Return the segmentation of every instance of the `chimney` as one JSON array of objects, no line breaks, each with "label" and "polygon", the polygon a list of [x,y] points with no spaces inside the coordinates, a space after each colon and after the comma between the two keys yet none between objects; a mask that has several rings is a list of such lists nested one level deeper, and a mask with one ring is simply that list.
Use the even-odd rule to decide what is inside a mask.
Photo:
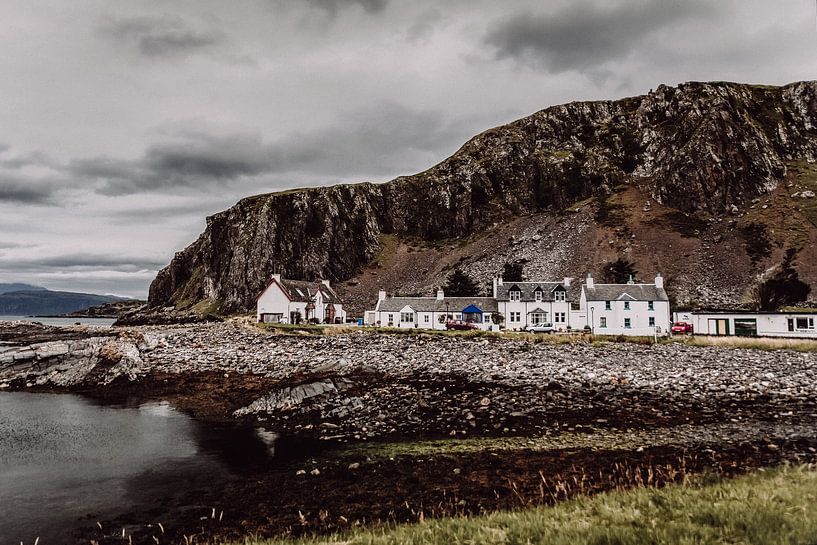
[{"label": "chimney", "polygon": [[327,287],[327,288],[331,288],[330,281],[328,280],[321,280],[321,283]]},{"label": "chimney", "polygon": [[664,280],[660,272],[656,274],[655,281],[655,287],[659,289],[663,289],[664,287]]},{"label": "chimney", "polygon": [[563,286],[567,288],[570,287],[572,279],[571,277],[564,277],[563,282]]},{"label": "chimney", "polygon": [[633,275],[629,275],[627,283],[628,285],[632,285],[635,283],[633,277]]},{"label": "chimney", "polygon": [[591,289],[594,288],[594,282],[591,272],[587,274],[585,285],[586,283],[586,287]]},{"label": "chimney", "polygon": [[436,300],[440,301],[444,300],[444,293],[443,289],[438,289],[436,295]]},{"label": "chimney", "polygon": [[500,276],[496,279],[498,287],[499,286],[503,286],[503,280],[502,276]]},{"label": "chimney", "polygon": [[386,299],[386,291],[384,290],[379,290],[378,293],[378,302],[382,301]]},{"label": "chimney", "polygon": [[281,275],[276,273],[272,275],[272,279],[276,281],[276,282],[280,282],[281,280]]}]

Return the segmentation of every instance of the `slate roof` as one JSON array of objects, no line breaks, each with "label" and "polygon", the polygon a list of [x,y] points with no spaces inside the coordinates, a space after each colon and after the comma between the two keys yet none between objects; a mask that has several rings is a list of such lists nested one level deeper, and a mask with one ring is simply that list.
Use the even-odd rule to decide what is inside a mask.
[{"label": "slate roof", "polygon": [[607,301],[624,300],[647,301],[668,301],[668,297],[666,291],[662,288],[658,288],[653,284],[595,284],[593,288],[584,287],[586,295],[588,301]]},{"label": "slate roof", "polygon": [[379,303],[378,311],[387,312],[400,312],[405,306],[409,306],[416,312],[460,312],[469,306],[473,305],[479,308],[484,312],[497,312],[498,307],[496,302],[493,298],[487,297],[447,297],[443,300],[439,300],[434,297],[388,297]]},{"label": "slate roof", "polygon": [[318,291],[322,291],[324,295],[324,302],[342,304],[342,302],[333,289],[320,282],[314,282],[285,279],[281,279],[280,284],[284,289],[291,301],[302,302],[312,302]]},{"label": "slate roof", "polygon": [[497,299],[503,301],[510,301],[509,292],[513,289],[518,289],[521,293],[521,301],[535,302],[535,293],[538,289],[542,291],[542,301],[555,301],[554,292],[558,287],[566,291],[566,301],[572,300],[575,294],[572,290],[564,286],[562,282],[511,282],[505,281],[502,286],[497,286]]}]

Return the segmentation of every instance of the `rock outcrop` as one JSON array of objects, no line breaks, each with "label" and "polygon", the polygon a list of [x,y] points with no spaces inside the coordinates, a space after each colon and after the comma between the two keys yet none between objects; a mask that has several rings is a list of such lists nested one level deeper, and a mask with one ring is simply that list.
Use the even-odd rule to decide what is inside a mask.
[{"label": "rock outcrop", "polygon": [[674,87],[662,86],[646,95],[614,101],[584,102],[555,106],[476,136],[451,157],[425,172],[380,184],[366,183],[289,191],[246,198],[228,210],[207,218],[207,230],[191,245],[179,253],[151,284],[149,304],[154,307],[190,308],[204,300],[224,311],[249,310],[274,271],[291,278],[347,280],[378,256],[384,234],[428,242],[471,236],[522,215],[563,211],[588,197],[604,197],[623,185],[635,187],[658,204],[706,221],[747,206],[753,199],[772,191],[787,174],[788,164],[817,161],[817,82],[804,82],[781,87],[757,86],[728,83],[689,83]]}]

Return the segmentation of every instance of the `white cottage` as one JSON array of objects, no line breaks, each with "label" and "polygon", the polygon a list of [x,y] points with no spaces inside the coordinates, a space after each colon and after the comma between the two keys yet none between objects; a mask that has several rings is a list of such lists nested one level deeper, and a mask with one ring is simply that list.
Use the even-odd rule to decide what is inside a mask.
[{"label": "white cottage", "polygon": [[[561,282],[505,282],[501,276],[493,280],[493,295],[497,304],[498,312],[505,318],[504,322],[507,329],[521,330],[530,325],[546,322],[552,323],[557,330],[564,330],[571,326],[571,302],[575,300],[575,295],[571,289],[571,278],[566,278]],[[583,323],[578,327],[584,327]]]},{"label": "white cottage", "polygon": [[270,283],[267,287],[257,298],[257,321],[267,323],[302,323],[315,322],[332,324],[337,323],[343,324],[346,319],[346,313],[343,308],[342,302],[327,280],[312,282],[284,279],[278,274],[274,274]]},{"label": "white cottage", "polygon": [[444,330],[447,319],[460,320],[477,325],[480,329],[487,330],[491,329],[493,316],[497,311],[496,301],[490,297],[446,297],[443,290],[438,290],[435,297],[400,297],[390,296],[381,290],[378,295],[378,301],[374,310],[366,313],[365,321],[367,325],[375,325],[385,327],[433,329]]},{"label": "white cottage", "polygon": [[596,334],[651,336],[655,334],[668,334],[671,323],[669,301],[661,275],[657,273],[654,284],[637,284],[631,281],[626,284],[596,284],[591,274],[588,274],[586,281],[582,287],[580,306],[586,322]]}]

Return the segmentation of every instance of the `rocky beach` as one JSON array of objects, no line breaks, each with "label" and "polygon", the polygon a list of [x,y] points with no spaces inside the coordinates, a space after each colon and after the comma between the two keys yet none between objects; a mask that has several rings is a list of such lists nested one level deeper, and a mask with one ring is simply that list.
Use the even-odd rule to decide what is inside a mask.
[{"label": "rocky beach", "polygon": [[[415,521],[424,516],[474,512],[551,502],[573,494],[635,484],[647,478],[673,483],[689,472],[714,471],[730,474],[785,461],[814,461],[817,442],[817,352],[692,346],[681,342],[646,344],[567,338],[547,338],[387,333],[353,329],[262,329],[244,320],[229,320],[223,323],[115,328],[58,328],[18,323],[0,324],[0,391],[72,392],[106,404],[135,404],[163,400],[200,420],[245,427],[298,444],[298,455],[284,465],[253,467],[251,479],[238,479],[219,490],[190,490],[186,500],[225,510],[226,516],[200,524],[201,514],[178,498],[152,513],[128,512],[101,527],[131,528],[135,540],[150,540],[148,522],[161,518],[167,531],[178,538],[195,530],[210,538],[328,531],[375,521]],[[89,528],[77,538],[116,543],[109,531]]]}]

